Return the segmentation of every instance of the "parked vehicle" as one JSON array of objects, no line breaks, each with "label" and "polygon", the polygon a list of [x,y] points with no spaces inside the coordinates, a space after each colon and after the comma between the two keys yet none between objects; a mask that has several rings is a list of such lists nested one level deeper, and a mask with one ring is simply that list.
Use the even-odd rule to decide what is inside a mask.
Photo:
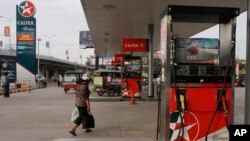
[{"label": "parked vehicle", "polygon": [[99,96],[101,96],[106,93],[110,96],[114,96],[116,93],[119,97],[121,94],[121,73],[120,71],[112,70],[97,70],[93,72],[93,77],[94,91],[96,91]]},{"label": "parked vehicle", "polygon": [[76,82],[80,79],[85,72],[84,72],[80,70],[78,71],[67,71],[63,73],[63,88],[65,93],[68,93],[69,90],[72,89],[76,90],[77,86]]},{"label": "parked vehicle", "polygon": [[38,86],[39,87],[46,88],[47,86],[47,82],[46,78],[42,75],[36,75],[36,82]]},{"label": "parked vehicle", "polygon": [[106,87],[103,87],[95,88],[95,90],[99,96],[103,96],[106,92],[108,95],[108,96],[112,96],[111,97],[116,95],[119,96],[121,95],[121,86],[119,85],[110,85]]}]

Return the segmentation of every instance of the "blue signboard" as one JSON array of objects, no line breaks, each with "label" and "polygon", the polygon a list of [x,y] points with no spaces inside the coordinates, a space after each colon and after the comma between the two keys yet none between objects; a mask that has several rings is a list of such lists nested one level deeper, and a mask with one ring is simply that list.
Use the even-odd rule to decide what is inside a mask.
[{"label": "blue signboard", "polygon": [[34,5],[29,1],[24,1],[18,6],[16,6],[16,55],[17,63],[20,65],[29,72],[33,73],[31,74],[36,74],[36,19],[37,18],[33,17],[36,11],[36,9]]},{"label": "blue signboard", "polygon": [[15,76],[16,72],[16,69],[10,64],[5,60],[4,59],[0,59],[0,73],[2,73],[2,74],[6,72],[7,72],[9,77],[10,83],[15,83],[16,79],[16,74]]}]

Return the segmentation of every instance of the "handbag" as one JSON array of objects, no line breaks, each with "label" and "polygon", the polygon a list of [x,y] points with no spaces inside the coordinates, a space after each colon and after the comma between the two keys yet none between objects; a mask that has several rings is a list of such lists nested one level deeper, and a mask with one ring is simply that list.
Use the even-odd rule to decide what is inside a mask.
[{"label": "handbag", "polygon": [[75,121],[79,116],[79,112],[77,107],[74,107],[74,108],[71,115],[71,121],[74,122],[75,122]]},{"label": "handbag", "polygon": [[90,111],[86,119],[86,121],[83,125],[84,130],[86,128],[95,128],[95,122],[94,117],[91,113]]}]

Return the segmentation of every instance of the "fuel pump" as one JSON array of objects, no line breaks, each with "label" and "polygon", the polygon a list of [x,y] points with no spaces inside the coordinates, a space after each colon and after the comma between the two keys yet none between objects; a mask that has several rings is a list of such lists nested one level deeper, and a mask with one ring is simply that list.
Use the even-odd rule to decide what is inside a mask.
[{"label": "fuel pump", "polygon": [[137,56],[123,56],[123,60],[122,73],[123,71],[122,79],[123,91],[122,96],[125,97],[129,97],[133,96],[137,97],[141,97],[141,88],[142,90],[141,81],[141,70],[142,62],[141,57]]},{"label": "fuel pump", "polygon": [[[161,141],[185,141],[208,140],[229,140],[229,125],[233,119],[233,99],[234,91],[235,39],[236,17],[240,13],[238,8],[207,7],[195,6],[187,6],[169,5],[165,11],[161,14],[161,44],[162,68],[161,81],[162,79],[161,99],[160,137]],[[194,25],[200,27],[207,28],[206,25],[219,24],[219,38],[190,38],[189,27]],[[182,29],[176,28],[178,24],[183,24]]]}]

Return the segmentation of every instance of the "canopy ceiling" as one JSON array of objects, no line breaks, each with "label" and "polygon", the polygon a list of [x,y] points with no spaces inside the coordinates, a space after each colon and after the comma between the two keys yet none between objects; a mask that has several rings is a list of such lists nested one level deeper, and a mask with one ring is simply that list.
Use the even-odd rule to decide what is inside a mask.
[{"label": "canopy ceiling", "polygon": [[[121,53],[121,44],[123,38],[148,38],[148,24],[154,24],[154,51],[158,51],[160,49],[159,45],[160,33],[160,16],[162,12],[166,9],[168,5],[180,5],[201,6],[224,7],[229,7],[240,8],[240,12],[246,11],[247,7],[247,0],[81,0],[82,5],[86,18],[91,33],[94,40],[96,54],[100,57],[112,56],[116,53]],[[200,24],[194,23],[179,23],[174,26],[174,33],[178,36],[184,37],[188,37],[195,34],[200,32],[214,25],[213,23],[204,23]]]}]

